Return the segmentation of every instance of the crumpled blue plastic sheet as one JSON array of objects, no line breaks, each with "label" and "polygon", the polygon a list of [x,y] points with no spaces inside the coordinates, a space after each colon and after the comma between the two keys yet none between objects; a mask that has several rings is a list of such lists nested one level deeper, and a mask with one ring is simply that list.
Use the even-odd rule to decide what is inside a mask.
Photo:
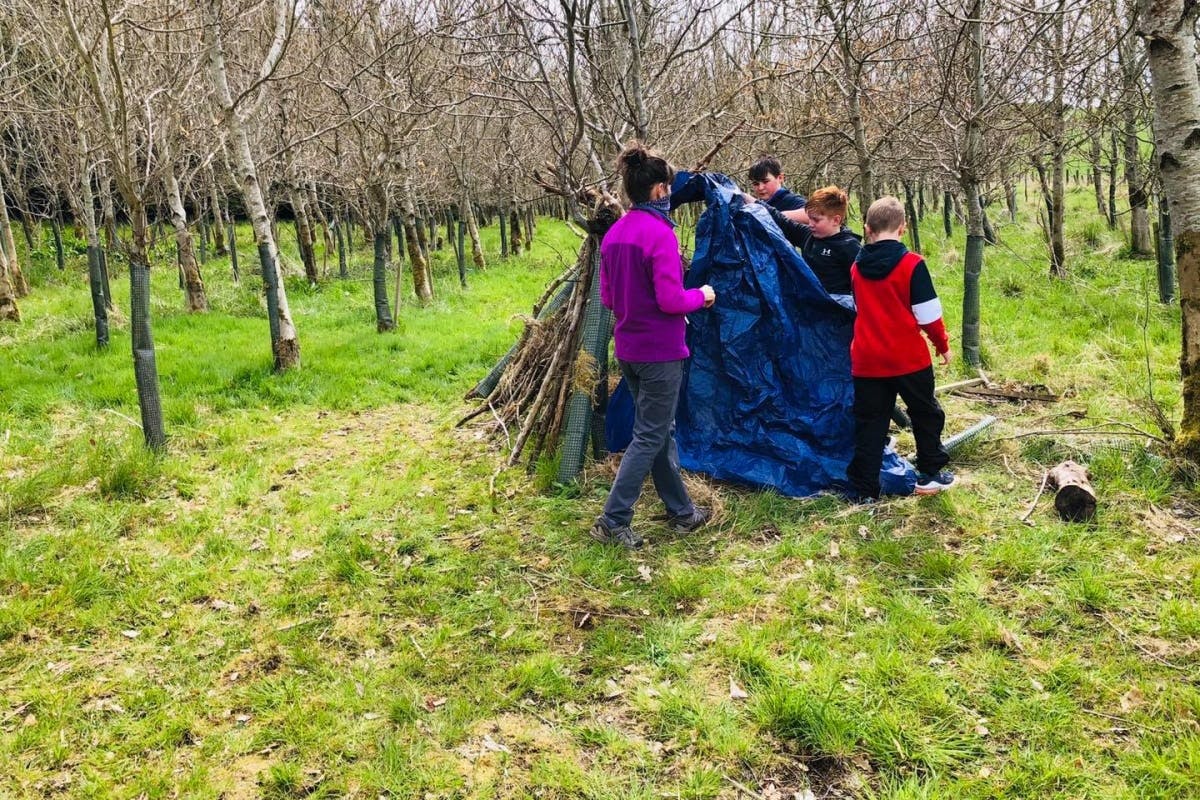
[{"label": "crumpled blue plastic sheet", "polygon": [[[719,479],[770,488],[792,497],[846,488],[846,469],[853,451],[853,382],[850,374],[849,351],[854,315],[831,298],[761,204],[744,202],[740,189],[724,175],[678,173],[673,190],[673,206],[703,198],[708,207],[699,219],[694,257],[684,283],[690,288],[710,283],[718,295],[715,307],[689,316],[688,343],[691,353],[679,406],[676,432],[681,466]],[[911,494],[917,475],[910,464],[888,448],[880,475],[884,494]],[[618,389],[609,402],[609,450],[627,443],[632,427],[632,396]]]}]

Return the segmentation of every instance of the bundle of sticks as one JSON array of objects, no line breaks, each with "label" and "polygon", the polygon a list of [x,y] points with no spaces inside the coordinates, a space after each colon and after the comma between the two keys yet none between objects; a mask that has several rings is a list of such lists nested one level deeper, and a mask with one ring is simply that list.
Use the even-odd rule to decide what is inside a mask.
[{"label": "bundle of sticks", "polygon": [[[526,318],[524,330],[496,386],[479,405],[460,420],[458,426],[489,413],[494,435],[506,437],[509,446],[508,465],[516,464],[525,452],[531,468],[543,452],[555,452],[562,431],[567,401],[575,388],[589,393],[595,388],[601,366],[580,347],[580,337],[595,274],[596,255],[604,232],[620,216],[621,206],[606,202],[599,202],[589,225],[590,232],[580,249],[576,263],[548,287],[534,308],[534,316]],[[558,308],[543,316],[538,314],[565,285],[571,286],[569,296]]]}]

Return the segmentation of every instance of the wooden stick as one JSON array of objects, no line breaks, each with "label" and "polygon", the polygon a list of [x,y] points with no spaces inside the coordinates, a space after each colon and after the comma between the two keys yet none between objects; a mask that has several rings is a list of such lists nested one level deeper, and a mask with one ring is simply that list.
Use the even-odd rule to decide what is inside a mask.
[{"label": "wooden stick", "polygon": [[1184,672],[1190,671],[1188,667],[1175,664],[1154,653],[1139,643],[1135,641],[1123,630],[1108,618],[1107,615],[1100,615],[1107,625],[1113,628],[1125,642],[1131,644],[1144,654],[1156,662],[1171,669]]},{"label": "wooden stick", "polygon": [[[1073,428],[1040,430],[1028,431],[1000,438],[1000,440],[1013,440],[1037,436],[1076,435],[1111,436],[1140,436],[1163,444],[1167,444],[1164,439],[1125,423],[1112,421],[1088,428]],[[1125,428],[1128,430],[1111,430],[1108,426],[1116,426]]]},{"label": "wooden stick", "polygon": [[940,385],[935,388],[935,394],[940,394],[950,392],[966,387],[975,386],[984,383],[983,378],[975,378],[948,384]]},{"label": "wooden stick", "polygon": [[1109,720],[1122,723],[1127,726],[1135,727],[1161,734],[1167,734],[1171,731],[1158,727],[1147,725],[1138,721],[1116,715],[1085,708],[1079,709],[1084,713]]},{"label": "wooden stick", "polygon": [[1006,400],[1018,401],[1057,402],[1060,398],[1056,395],[1051,394],[1018,390],[1004,390],[985,387],[962,387],[956,390],[963,394],[986,398],[994,398]]},{"label": "wooden stick", "polygon": [[718,142],[703,156],[692,172],[702,172],[706,170],[711,160],[746,124],[746,120],[742,119]]},{"label": "wooden stick", "polygon": [[756,798],[758,800],[762,800],[762,795],[727,775],[724,775],[725,779],[739,791],[752,798]]},{"label": "wooden stick", "polygon": [[414,647],[423,660],[427,662],[428,658],[426,654],[417,642],[411,633],[408,638],[409,638],[410,642]]},{"label": "wooden stick", "polygon": [[1028,521],[1045,489],[1049,478],[1049,470],[1044,473],[1040,488],[1025,514],[1018,519],[1023,523],[1030,524]]}]

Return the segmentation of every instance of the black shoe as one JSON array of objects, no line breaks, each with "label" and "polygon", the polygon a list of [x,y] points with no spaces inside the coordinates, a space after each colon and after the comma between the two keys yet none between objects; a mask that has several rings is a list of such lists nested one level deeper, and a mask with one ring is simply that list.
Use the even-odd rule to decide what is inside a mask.
[{"label": "black shoe", "polygon": [[690,514],[685,514],[668,516],[666,524],[673,531],[679,533],[689,533],[694,532],[708,523],[712,515],[709,509],[696,506]]},{"label": "black shoe", "polygon": [[611,528],[598,518],[589,531],[590,537],[599,542],[606,544],[615,544],[630,549],[639,549],[643,544],[643,539],[629,525],[620,525]]},{"label": "black shoe", "polygon": [[854,505],[872,505],[879,502],[879,498],[872,496],[858,493],[853,490],[847,490],[835,493],[840,499],[849,504]]},{"label": "black shoe", "polygon": [[955,482],[955,478],[952,472],[944,470],[934,474],[919,473],[918,480],[915,489],[915,493],[919,495],[930,495],[938,493],[953,486]]}]

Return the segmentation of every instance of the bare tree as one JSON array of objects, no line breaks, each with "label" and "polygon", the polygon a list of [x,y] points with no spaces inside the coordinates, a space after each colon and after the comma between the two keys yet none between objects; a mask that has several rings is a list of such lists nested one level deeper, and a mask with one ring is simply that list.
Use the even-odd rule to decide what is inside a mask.
[{"label": "bare tree", "polygon": [[16,297],[23,297],[29,294],[29,287],[20,266],[10,219],[6,204],[3,200],[4,194],[4,179],[0,176],[0,247],[4,252],[5,256],[6,270],[10,284],[10,289]]},{"label": "bare tree", "polygon": [[[4,248],[0,246],[0,320],[20,321],[20,313],[12,283],[8,257]],[[2,194],[0,196],[0,204],[3,204]]]},{"label": "bare tree", "polygon": [[1170,204],[1179,279],[1182,314],[1182,339],[1181,370],[1183,381],[1183,414],[1178,442],[1181,452],[1194,461],[1200,462],[1200,133],[1196,127],[1200,114],[1200,78],[1197,73],[1196,27],[1200,6],[1186,0],[1139,0],[1139,33],[1145,40],[1152,83],[1155,114],[1155,135],[1158,167]]},{"label": "bare tree", "polygon": [[1145,57],[1138,47],[1134,32],[1138,30],[1142,4],[1131,0],[1121,0],[1127,8],[1128,19],[1116,51],[1119,63],[1121,93],[1120,98],[1122,124],[1121,137],[1130,216],[1130,250],[1136,256],[1149,256],[1154,253],[1150,227],[1148,182],[1146,173],[1142,167],[1142,130],[1148,126],[1143,112],[1147,106],[1143,90],[1145,67]]},{"label": "bare tree", "polygon": [[[133,362],[144,438],[148,447],[157,450],[166,447],[155,351],[150,320],[150,266],[147,256],[148,230],[146,204],[149,178],[142,166],[150,161],[148,149],[153,141],[153,120],[147,107],[135,105],[135,99],[148,95],[148,88],[141,82],[155,77],[142,60],[147,56],[135,31],[152,20],[136,16],[144,8],[124,9],[120,19],[113,16],[105,0],[99,0],[98,5],[82,9],[73,1],[63,3],[58,14],[46,21],[62,27],[46,29],[47,57],[81,73],[86,87],[82,97],[97,122],[97,133],[133,226],[129,254]],[[31,25],[41,25],[45,8],[29,8]],[[70,53],[56,52],[55,45],[65,40]]]},{"label": "bare tree", "polygon": [[274,74],[283,59],[297,21],[296,0],[274,0],[274,29],[270,44],[257,72],[236,96],[232,90],[225,54],[226,27],[239,17],[236,10],[231,20],[226,18],[223,0],[208,0],[204,9],[204,35],[213,85],[213,96],[232,149],[232,155],[241,183],[244,204],[254,230],[266,295],[275,370],[280,371],[300,366],[300,347],[287,298],[276,242],[250,142],[247,126],[261,98],[264,85]]},{"label": "bare tree", "polygon": [[207,297],[197,261],[179,182],[176,174],[177,164],[171,141],[172,135],[164,125],[160,130],[159,156],[162,162],[161,169],[163,186],[165,190],[177,247],[179,265],[182,274],[188,310],[192,312],[208,311]]}]

